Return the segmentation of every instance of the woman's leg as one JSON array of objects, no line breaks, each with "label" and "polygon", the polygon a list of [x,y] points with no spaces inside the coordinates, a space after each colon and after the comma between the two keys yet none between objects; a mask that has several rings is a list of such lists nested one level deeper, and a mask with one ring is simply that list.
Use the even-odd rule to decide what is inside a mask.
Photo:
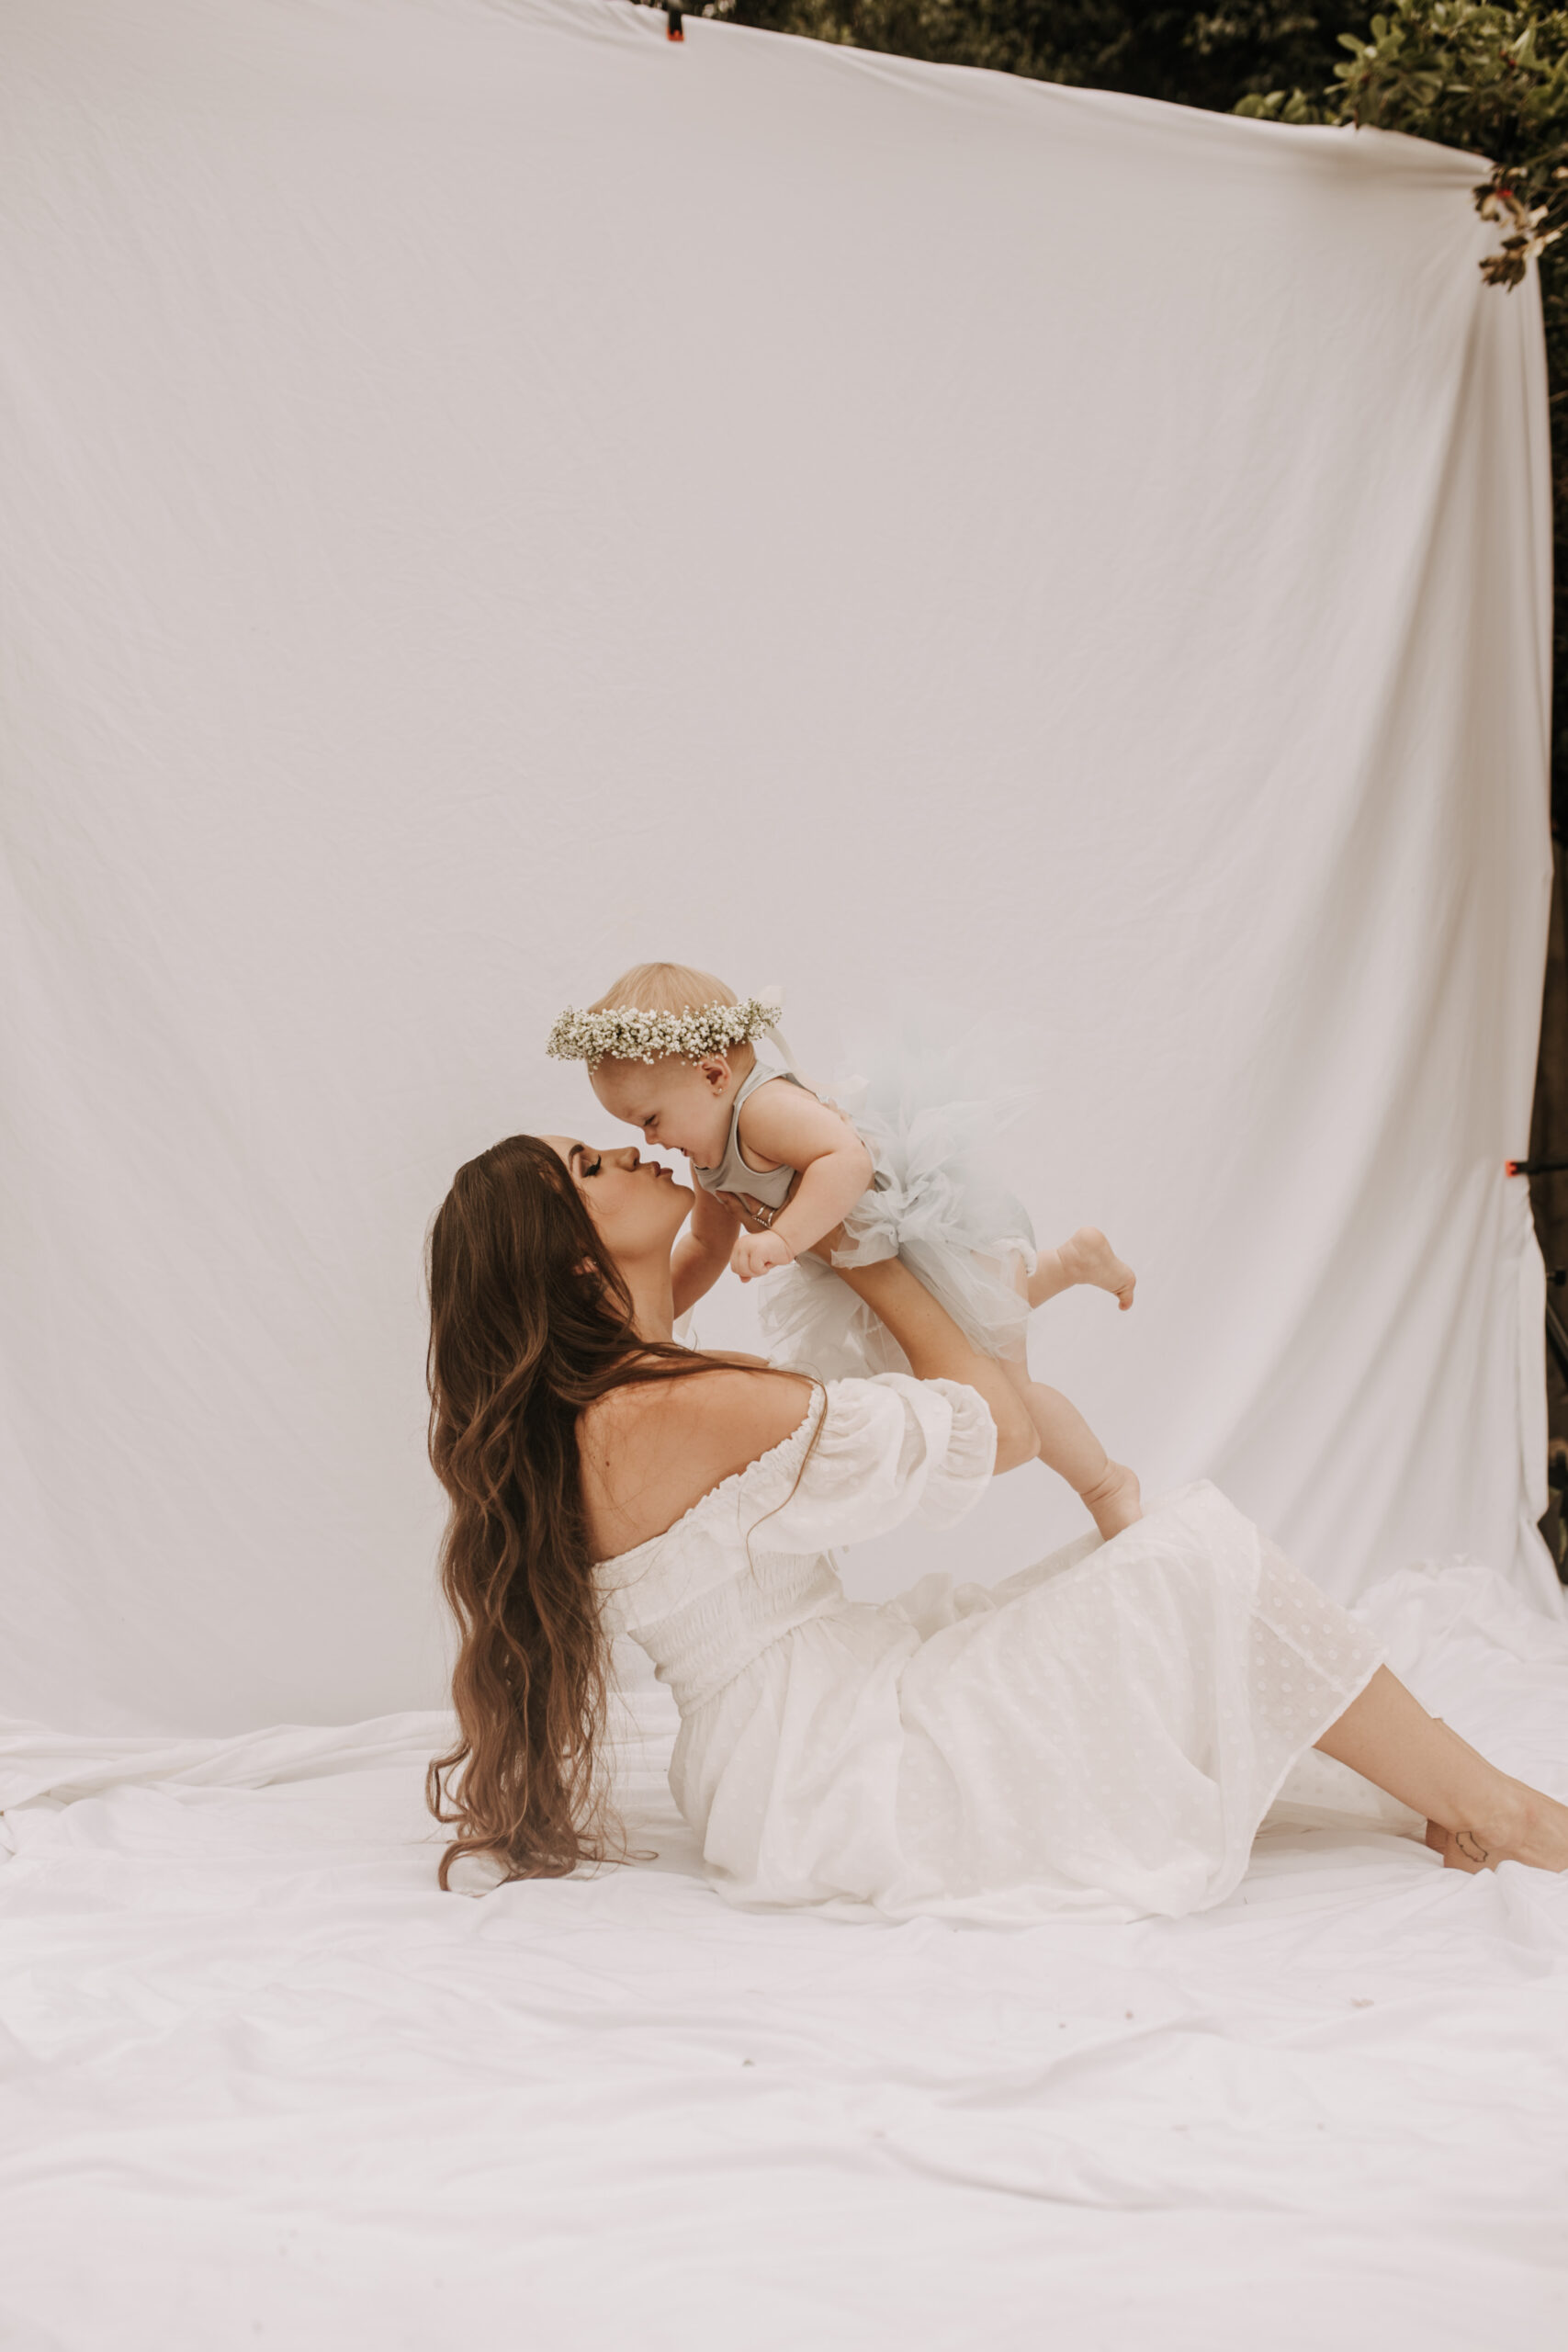
[{"label": "woman's leg", "polygon": [[1028,1277],[1025,1291],[1031,1308],[1037,1307],[1067,1288],[1086,1284],[1101,1287],[1115,1295],[1122,1309],[1132,1307],[1136,1279],[1132,1269],[1118,1258],[1100,1230],[1083,1227],[1058,1248],[1039,1252],[1034,1273]]},{"label": "woman's leg", "polygon": [[1365,1689],[1317,1743],[1318,1747],[1428,1818],[1427,1843],[1441,1854],[1446,1867],[1474,1872],[1508,1859],[1555,1871],[1568,1869],[1568,1808],[1498,1770],[1442,1722],[1431,1716],[1387,1668],[1380,1668]]}]

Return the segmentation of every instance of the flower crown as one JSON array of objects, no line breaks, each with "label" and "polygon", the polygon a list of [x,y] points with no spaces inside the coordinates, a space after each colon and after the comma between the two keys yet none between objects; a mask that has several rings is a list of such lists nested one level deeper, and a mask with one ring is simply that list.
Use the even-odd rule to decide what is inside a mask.
[{"label": "flower crown", "polygon": [[739,1043],[750,1043],[775,1028],[783,1010],[782,991],[774,987],[736,1004],[715,1002],[672,1012],[620,1007],[598,1012],[580,1012],[569,1007],[556,1021],[547,1043],[547,1055],[564,1060],[583,1060],[591,1069],[604,1058],[646,1061],[672,1055],[694,1061]]}]

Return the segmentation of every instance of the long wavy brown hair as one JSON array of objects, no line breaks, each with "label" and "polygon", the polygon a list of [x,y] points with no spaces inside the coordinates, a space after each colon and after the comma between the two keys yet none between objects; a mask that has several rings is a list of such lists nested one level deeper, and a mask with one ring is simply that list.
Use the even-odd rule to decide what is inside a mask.
[{"label": "long wavy brown hair", "polygon": [[536,1137],[507,1138],[460,1168],[432,1227],[428,1250],[430,1459],[450,1501],[440,1577],[460,1633],[453,1685],[459,1742],[429,1768],[426,1797],[436,1818],[457,1828],[438,1873],[444,1889],[460,1854],[492,1855],[512,1877],[564,1875],[582,1861],[622,1859],[599,1760],[608,1688],[607,1653],[590,1559],[576,1423],[581,1409],[619,1384],[684,1377],[713,1368],[716,1360],[637,1333],[626,1288],[558,1153]]}]

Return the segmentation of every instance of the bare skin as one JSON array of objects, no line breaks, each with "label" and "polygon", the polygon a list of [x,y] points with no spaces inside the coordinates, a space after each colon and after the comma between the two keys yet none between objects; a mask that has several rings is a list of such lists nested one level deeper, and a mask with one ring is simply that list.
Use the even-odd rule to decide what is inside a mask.
[{"label": "bare skin", "polygon": [[[795,1374],[752,1370],[760,1360],[736,1357],[713,1373],[672,1384],[615,1389],[585,1410],[579,1426],[590,1538],[595,1558],[609,1559],[662,1532],[721,1480],[773,1448],[797,1428],[809,1404],[810,1384]],[[1472,1873],[1511,1860],[1551,1871],[1568,1871],[1568,1808],[1499,1770],[1421,1705],[1387,1668],[1382,1668],[1319,1740],[1318,1747],[1427,1818],[1427,1843],[1448,1868]],[[628,1284],[638,1332],[651,1340],[670,1340],[678,1306],[671,1265],[678,1234],[693,1204],[692,1192],[646,1162],[633,1147],[599,1150],[563,1137],[547,1137],[568,1164],[590,1214]],[[837,1271],[887,1324],[919,1378],[960,1381],[982,1394],[997,1424],[998,1473],[1034,1458],[1038,1439],[1017,1390],[998,1363],[974,1351],[946,1314],[897,1260],[867,1268]]]},{"label": "bare skin", "polygon": [[[869,1187],[874,1172],[870,1153],[845,1115],[802,1086],[772,1079],[754,1090],[741,1106],[738,1135],[742,1159],[760,1173],[786,1166],[798,1170],[783,1205],[771,1215],[745,1196],[712,1194],[697,1186],[689,1235],[676,1253],[682,1280],[721,1261],[746,1282],[820,1247]],[[753,1048],[742,1044],[693,1061],[671,1055],[650,1062],[604,1058],[590,1072],[594,1093],[611,1115],[639,1128],[650,1145],[680,1150],[699,1168],[716,1166],[726,1149],[736,1095],[756,1065]],[[1107,1541],[1142,1515],[1138,1480],[1126,1465],[1113,1462],[1079,1411],[1064,1394],[1032,1378],[1023,1348],[1002,1365],[1035,1426],[1038,1458],[1077,1494]],[[1032,1307],[1078,1283],[1102,1287],[1129,1308],[1136,1278],[1097,1229],[1083,1227],[1058,1249],[1042,1253],[1032,1277],[1017,1269],[1017,1286]]]},{"label": "bare skin", "polygon": [[[1079,1410],[1064,1394],[1032,1378],[1022,1344],[1015,1356],[1003,1360],[1003,1368],[1019,1391],[1039,1436],[1041,1459],[1073,1488],[1089,1511],[1101,1536],[1108,1541],[1142,1517],[1140,1484],[1132,1469],[1112,1460]],[[1019,1260],[1013,1275],[1021,1295],[1032,1296],[1034,1284]],[[1104,1245],[1105,1272],[1122,1264]],[[1051,1255],[1060,1259],[1061,1252],[1042,1253],[1041,1265]],[[1123,1305],[1132,1303],[1130,1289]]]},{"label": "bare skin", "polygon": [[1366,1689],[1316,1745],[1427,1817],[1426,1844],[1441,1856],[1445,1868],[1474,1872],[1511,1860],[1556,1872],[1568,1869],[1568,1808],[1497,1770],[1439,1719],[1432,1718],[1388,1669],[1380,1668]]},{"label": "bare skin", "polygon": [[[792,1432],[807,1410],[814,1384],[800,1375],[779,1372],[758,1377],[759,1358],[724,1357],[722,1369],[675,1384],[617,1387],[587,1409],[579,1424],[591,1540],[597,1557],[612,1557],[661,1532],[722,1478],[742,1468]],[[693,1193],[629,1147],[598,1148],[553,1135],[544,1138],[566,1162],[596,1226],[611,1249],[632,1298],[636,1329],[649,1340],[670,1342],[675,1317],[701,1293],[674,1286],[675,1239],[693,1204]],[[877,1303],[901,1313],[898,1336],[919,1376],[959,1380],[981,1394],[997,1426],[998,1472],[1034,1458],[1037,1442],[1032,1422],[1000,1365],[973,1350],[906,1269],[892,1261],[855,1278],[868,1283]]]},{"label": "bare skin", "polygon": [[1035,1272],[1027,1279],[1026,1295],[1032,1309],[1071,1287],[1092,1284],[1114,1295],[1122,1312],[1133,1306],[1136,1278],[1132,1269],[1115,1254],[1102,1231],[1084,1226],[1056,1249],[1040,1252]]},{"label": "bare skin", "polygon": [[[772,1079],[757,1088],[741,1106],[738,1137],[742,1159],[760,1175],[788,1166],[799,1171],[777,1216],[733,1228],[731,1268],[744,1282],[789,1262],[837,1227],[873,1181],[872,1157],[851,1123],[806,1088]],[[698,1168],[715,1169],[725,1152],[736,1095],[756,1065],[753,1048],[744,1043],[694,1061],[670,1055],[648,1063],[604,1058],[589,1073],[595,1094],[611,1115],[641,1129],[647,1143],[680,1150]]]}]

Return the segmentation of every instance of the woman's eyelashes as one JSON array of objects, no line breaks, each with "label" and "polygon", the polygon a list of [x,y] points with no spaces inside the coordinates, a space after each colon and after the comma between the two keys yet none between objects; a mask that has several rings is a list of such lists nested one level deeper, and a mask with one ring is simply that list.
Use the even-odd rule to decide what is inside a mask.
[{"label": "woman's eyelashes", "polygon": [[580,1163],[582,1174],[585,1178],[596,1176],[601,1171],[603,1164],[602,1157],[595,1156],[591,1161],[585,1157]]}]

